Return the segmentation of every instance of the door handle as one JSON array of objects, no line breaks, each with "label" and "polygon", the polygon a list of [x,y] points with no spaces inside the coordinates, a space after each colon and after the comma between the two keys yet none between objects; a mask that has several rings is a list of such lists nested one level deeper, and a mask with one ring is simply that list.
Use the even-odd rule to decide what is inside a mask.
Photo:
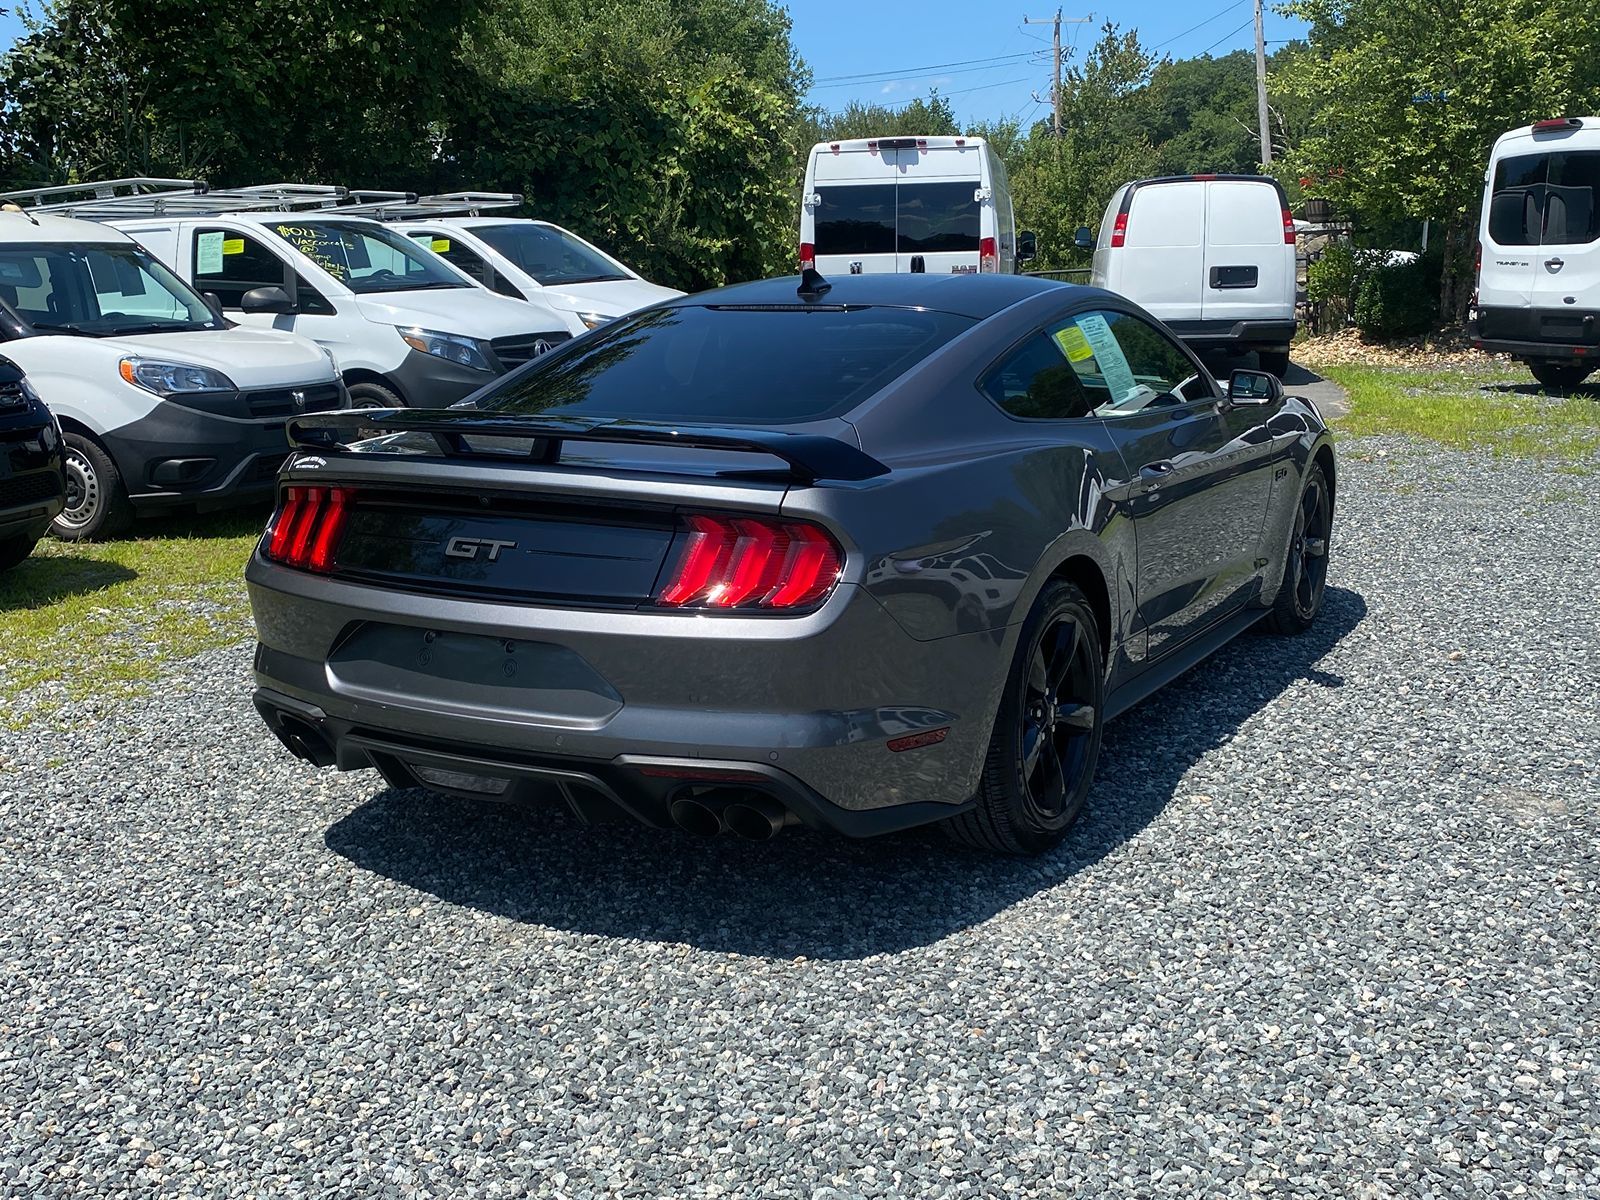
[{"label": "door handle", "polygon": [[1564,266],[1564,260],[1558,257],[1546,260],[1544,265],[1548,268],[1553,270],[1558,271]]},{"label": "door handle", "polygon": [[1175,464],[1169,460],[1159,460],[1142,465],[1139,472],[1141,478],[1150,479],[1158,479],[1169,474],[1174,470]]}]

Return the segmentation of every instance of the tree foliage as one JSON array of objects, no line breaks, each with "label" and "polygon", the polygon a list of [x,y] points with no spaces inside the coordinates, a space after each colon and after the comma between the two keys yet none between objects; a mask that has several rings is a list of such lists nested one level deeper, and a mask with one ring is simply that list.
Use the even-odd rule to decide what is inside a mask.
[{"label": "tree foliage", "polygon": [[960,134],[961,130],[949,101],[934,89],[926,99],[920,97],[898,108],[852,101],[839,111],[831,112],[815,107],[806,109],[801,144],[805,148],[820,142],[881,136],[950,136]]},{"label": "tree foliage", "polygon": [[1439,225],[1448,243],[1442,300],[1447,313],[1462,307],[1488,152],[1498,134],[1546,116],[1600,110],[1600,9],[1590,0],[1294,0],[1285,10],[1311,23],[1310,50],[1273,81],[1278,95],[1315,111],[1309,127],[1278,168],[1283,179],[1304,180],[1307,192],[1332,199],[1370,224],[1427,218]]}]

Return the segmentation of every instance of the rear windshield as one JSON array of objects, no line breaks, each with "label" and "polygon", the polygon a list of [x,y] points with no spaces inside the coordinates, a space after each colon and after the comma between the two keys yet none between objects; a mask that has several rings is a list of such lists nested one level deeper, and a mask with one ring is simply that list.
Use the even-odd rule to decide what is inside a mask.
[{"label": "rear windshield", "polygon": [[975,252],[979,249],[980,217],[976,180],[963,181],[848,185],[818,188],[813,231],[816,254],[830,255],[892,253]]},{"label": "rear windshield", "polygon": [[645,311],[540,360],[479,401],[480,408],[529,415],[581,415],[744,425],[779,425],[828,418],[848,411],[975,323],[972,318],[930,311],[872,307],[848,309],[799,306],[772,311],[724,308],[678,307]]},{"label": "rear windshield", "polygon": [[1504,246],[1561,245],[1589,243],[1600,239],[1600,213],[1595,202],[1600,193],[1600,151],[1562,151],[1502,158],[1496,165],[1490,201],[1489,234],[1493,243]]}]

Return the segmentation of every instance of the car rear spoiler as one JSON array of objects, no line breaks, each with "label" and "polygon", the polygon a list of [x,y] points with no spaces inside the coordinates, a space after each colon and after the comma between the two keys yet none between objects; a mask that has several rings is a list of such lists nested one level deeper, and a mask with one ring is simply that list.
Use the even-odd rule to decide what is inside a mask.
[{"label": "car rear spoiler", "polygon": [[767,454],[787,464],[790,477],[802,482],[866,480],[887,474],[890,468],[859,449],[830,436],[767,429],[552,417],[531,417],[466,409],[426,410],[394,409],[327,412],[291,418],[287,427],[289,442],[298,449],[334,453],[349,449],[349,442],[382,434],[411,432],[431,435],[445,456],[504,459],[506,454],[472,447],[467,437],[521,438],[530,441],[529,458],[548,465],[560,461],[562,443],[577,442],[665,446]]}]

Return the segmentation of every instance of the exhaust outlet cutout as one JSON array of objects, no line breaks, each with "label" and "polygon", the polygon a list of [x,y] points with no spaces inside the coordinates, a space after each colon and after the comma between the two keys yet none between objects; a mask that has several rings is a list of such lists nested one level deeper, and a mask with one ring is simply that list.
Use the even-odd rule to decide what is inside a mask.
[{"label": "exhaust outlet cutout", "polygon": [[788,822],[789,816],[786,810],[771,798],[753,793],[739,802],[729,804],[723,813],[723,821],[729,831],[737,836],[754,841],[768,841],[777,835]]},{"label": "exhaust outlet cutout", "polygon": [[336,757],[333,746],[323,734],[309,723],[297,717],[282,713],[279,718],[275,731],[280,740],[295,757],[318,767],[332,766]]},{"label": "exhaust outlet cutout", "polygon": [[722,816],[717,810],[694,798],[685,797],[674,800],[670,805],[669,814],[672,820],[679,828],[699,836],[710,837],[721,833],[724,827]]}]

